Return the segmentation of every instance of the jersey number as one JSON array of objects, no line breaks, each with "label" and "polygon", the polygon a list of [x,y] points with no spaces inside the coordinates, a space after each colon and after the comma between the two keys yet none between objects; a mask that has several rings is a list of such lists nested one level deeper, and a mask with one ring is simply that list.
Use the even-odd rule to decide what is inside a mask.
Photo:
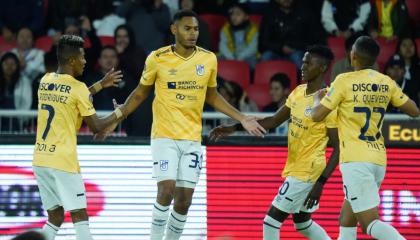
[{"label": "jersey number", "polygon": [[[366,107],[354,107],[354,112],[357,113],[364,113],[366,116],[366,121],[364,125],[361,129],[360,132],[359,139],[365,141],[373,141],[377,140],[381,137],[381,133],[380,131],[384,118],[385,113],[385,109],[380,107],[373,107],[373,111],[370,110],[370,108]],[[380,118],[377,125],[378,131],[375,136],[366,136],[366,134],[369,128],[370,120],[372,113],[378,113],[380,114]]]},{"label": "jersey number", "polygon": [[42,110],[47,110],[49,113],[48,120],[47,118],[47,123],[42,136],[42,139],[45,140],[50,130],[52,120],[53,120],[55,114],[55,110],[54,110],[53,106],[46,104],[42,104],[41,107]]}]

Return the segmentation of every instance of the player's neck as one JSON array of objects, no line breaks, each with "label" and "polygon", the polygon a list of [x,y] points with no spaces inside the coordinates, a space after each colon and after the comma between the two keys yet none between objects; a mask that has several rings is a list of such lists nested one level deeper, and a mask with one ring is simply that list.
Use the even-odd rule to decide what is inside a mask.
[{"label": "player's neck", "polygon": [[59,74],[65,74],[69,75],[74,76],[74,74],[73,70],[67,67],[63,66],[58,66],[56,73]]},{"label": "player's neck", "polygon": [[307,83],[306,94],[308,95],[312,94],[316,92],[322,88],[323,80],[322,76],[321,76],[316,79]]},{"label": "player's neck", "polygon": [[190,48],[186,48],[184,47],[180,44],[176,43],[177,44],[173,45],[173,51],[177,54],[184,58],[188,58],[189,57],[195,52],[196,48],[194,47]]}]

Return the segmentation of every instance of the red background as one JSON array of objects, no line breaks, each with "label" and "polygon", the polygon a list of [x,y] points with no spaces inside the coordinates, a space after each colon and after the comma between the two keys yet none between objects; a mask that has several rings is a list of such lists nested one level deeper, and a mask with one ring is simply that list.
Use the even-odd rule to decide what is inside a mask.
[{"label": "red background", "polygon": [[[207,152],[208,235],[209,239],[262,239],[262,221],[283,180],[280,175],[287,156],[287,147],[216,147],[208,146]],[[420,149],[388,149],[388,164],[386,177],[380,190],[393,190],[393,219],[390,223],[394,226],[408,239],[420,239]],[[338,168],[325,186],[319,209],[313,216],[314,220],[322,226],[334,240],[338,237],[338,218],[343,198],[341,175]],[[400,222],[400,212],[398,192],[404,190],[411,191],[416,200],[409,206],[417,212],[417,216],[412,212],[407,222]],[[281,228],[281,239],[304,239],[301,235],[295,231],[292,220],[287,219]],[[358,239],[372,239],[359,232]],[[381,203],[380,212],[382,216],[383,208]]]}]

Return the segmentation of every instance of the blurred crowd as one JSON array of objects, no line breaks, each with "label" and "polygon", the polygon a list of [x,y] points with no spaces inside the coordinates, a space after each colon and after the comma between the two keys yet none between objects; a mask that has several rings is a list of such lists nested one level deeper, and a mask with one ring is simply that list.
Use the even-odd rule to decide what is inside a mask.
[{"label": "blurred crowd", "polygon": [[[44,73],[57,70],[56,45],[61,34],[75,34],[84,37],[87,63],[84,74],[79,78],[89,85],[99,80],[113,67],[123,71],[124,79],[116,88],[107,89],[94,96],[94,105],[97,110],[113,110],[111,99],[115,98],[118,102],[123,102],[138,83],[146,57],[151,51],[174,42],[169,30],[172,15],[180,9],[195,10],[199,15],[200,34],[197,45],[215,52],[219,59],[219,91],[233,105],[242,111],[253,112],[274,112],[284,103],[288,95],[300,81],[299,72],[305,50],[308,46],[315,44],[329,45],[335,54],[335,60],[326,77],[326,83],[333,81],[338,74],[351,71],[349,53],[356,38],[361,35],[369,35],[376,39],[381,46],[381,53],[375,68],[393,78],[407,94],[418,103],[420,90],[420,69],[417,45],[420,41],[420,1],[416,0],[249,0],[58,0],[3,0],[0,10],[0,87],[0,109],[15,109],[22,110],[37,109],[37,88]],[[128,135],[148,136],[152,120],[151,105],[153,96],[149,96],[145,103],[123,124]],[[388,109],[392,113],[398,110]]]}]

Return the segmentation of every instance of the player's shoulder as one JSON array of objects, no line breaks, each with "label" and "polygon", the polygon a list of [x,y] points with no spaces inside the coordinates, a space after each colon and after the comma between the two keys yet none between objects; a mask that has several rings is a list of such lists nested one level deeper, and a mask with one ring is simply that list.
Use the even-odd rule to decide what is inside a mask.
[{"label": "player's shoulder", "polygon": [[299,85],[293,90],[291,94],[297,94],[304,93],[307,87],[307,84],[301,84]]},{"label": "player's shoulder", "polygon": [[165,46],[158,49],[154,51],[151,51],[153,52],[149,55],[153,56],[158,59],[172,54],[172,46],[170,45],[166,46]]},{"label": "player's shoulder", "polygon": [[198,53],[204,55],[215,57],[217,56],[211,51],[201,47],[197,46],[196,48]]}]

